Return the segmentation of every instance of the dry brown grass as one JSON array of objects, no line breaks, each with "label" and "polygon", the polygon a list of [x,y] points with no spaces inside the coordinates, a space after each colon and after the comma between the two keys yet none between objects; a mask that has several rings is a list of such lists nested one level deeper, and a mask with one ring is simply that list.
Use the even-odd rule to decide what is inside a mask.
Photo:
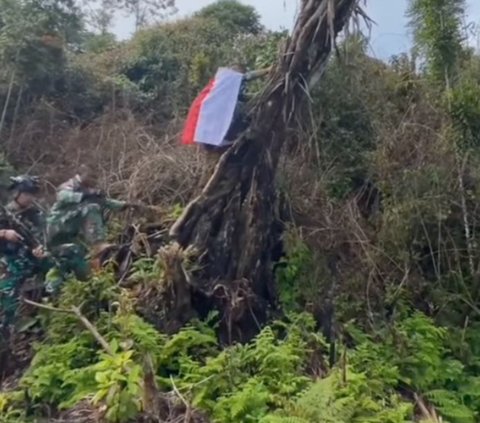
[{"label": "dry brown grass", "polygon": [[40,175],[46,180],[51,192],[52,188],[70,177],[81,163],[85,163],[96,171],[98,176],[98,185],[108,193],[132,201],[143,201],[150,204],[162,205],[183,204],[192,196],[204,171],[205,155],[195,147],[187,147],[179,145],[178,136],[181,121],[174,121],[161,128],[145,124],[141,117],[135,116],[126,109],[115,114],[106,114],[87,124],[73,124],[62,119],[59,113],[43,105],[30,117],[25,125],[21,125],[5,144],[9,158],[18,168]]}]

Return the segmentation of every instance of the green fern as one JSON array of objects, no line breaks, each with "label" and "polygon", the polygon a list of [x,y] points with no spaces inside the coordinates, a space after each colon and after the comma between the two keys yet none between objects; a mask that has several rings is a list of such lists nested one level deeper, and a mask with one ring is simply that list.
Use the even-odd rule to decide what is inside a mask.
[{"label": "green fern", "polygon": [[0,393],[0,423],[23,423],[27,420],[26,413],[22,406],[22,402],[23,402],[25,398],[24,392],[20,391],[10,391],[8,392]]},{"label": "green fern", "polygon": [[175,386],[192,405],[206,412],[215,422],[228,423],[259,422],[264,423],[287,422],[306,423],[404,423],[413,421],[413,404],[401,398],[397,389],[406,387],[425,396],[450,423],[469,423],[474,421],[480,408],[480,378],[470,376],[465,366],[453,355],[448,343],[448,331],[418,312],[397,320],[392,326],[378,330],[374,338],[355,328],[356,347],[346,350],[346,363],[326,370],[327,376],[315,381],[308,376],[308,366],[312,358],[325,363],[323,355],[327,350],[324,340],[316,331],[313,317],[307,314],[293,314],[266,327],[249,343],[221,349],[216,336],[214,317],[205,322],[192,322],[173,335],[163,335],[135,313],[135,305],[127,292],[111,286],[109,280],[102,278],[87,282],[95,291],[104,286],[108,291],[99,295],[103,303],[110,304],[115,300],[115,307],[96,307],[91,295],[76,284],[64,290],[58,302],[68,304],[76,293],[86,299],[92,321],[100,332],[112,344],[113,356],[103,354],[90,332],[81,329],[73,339],[60,332],[68,327],[78,330],[80,326],[76,320],[52,318],[44,340],[23,379],[21,387],[26,390],[31,405],[48,404],[55,409],[68,408],[85,398],[94,397],[97,404],[106,405],[109,420],[119,422],[134,418],[142,409],[142,379],[147,361],[150,369],[153,362],[160,388],[169,392]]},{"label": "green fern", "polygon": [[[289,413],[290,418],[295,417],[307,422],[340,423],[360,422],[365,423],[401,423],[410,422],[413,415],[413,406],[406,402],[393,392],[387,395],[377,397],[370,389],[370,381],[365,375],[356,373],[348,370],[344,376],[343,370],[336,369],[329,376],[314,383],[299,398]],[[273,419],[279,418],[276,416],[267,416]],[[347,381],[343,381],[345,376]]]},{"label": "green fern", "polygon": [[258,422],[260,418],[264,416],[268,410],[268,406],[269,394],[268,390],[259,379],[251,378],[243,387],[231,395],[220,397],[213,411],[214,421],[220,423],[224,423],[249,422],[254,423]]},{"label": "green fern", "polygon": [[144,319],[133,313],[125,314],[119,313],[114,318],[112,322],[118,330],[116,334],[116,338],[121,340],[127,349],[134,348],[135,354],[141,357],[145,356],[147,354],[154,358],[154,365],[158,361],[160,352],[162,350],[167,338],[160,333],[150,324],[144,321]]},{"label": "green fern", "polygon": [[427,392],[425,396],[436,408],[442,416],[443,416],[453,423],[473,423],[476,421],[474,413],[460,401],[458,394],[452,391],[438,389]]},{"label": "green fern", "polygon": [[83,336],[79,336],[72,338],[68,343],[48,345],[44,343],[35,345],[37,352],[33,359],[30,367],[21,380],[21,386],[27,391],[28,395],[34,402],[52,404],[59,404],[70,398],[74,393],[77,387],[74,379],[72,379],[72,370],[85,367],[94,362],[95,358],[95,351],[92,347],[92,342],[85,332]]},{"label": "green fern", "polygon": [[181,370],[180,360],[184,357],[194,355],[200,360],[204,359],[210,354],[218,351],[218,343],[216,335],[213,329],[207,327],[201,326],[188,325],[179,332],[166,341],[159,355],[160,365],[164,371],[175,373]]},{"label": "green fern", "polygon": [[133,263],[132,268],[132,272],[129,278],[135,282],[154,286],[161,289],[161,285],[157,284],[163,280],[163,270],[159,260],[152,258],[141,258]]}]

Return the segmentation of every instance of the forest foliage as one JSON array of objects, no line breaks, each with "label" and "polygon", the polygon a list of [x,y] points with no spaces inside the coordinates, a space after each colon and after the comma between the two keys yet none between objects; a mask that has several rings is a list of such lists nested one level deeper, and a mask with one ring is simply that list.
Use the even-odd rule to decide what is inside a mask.
[{"label": "forest foliage", "polygon": [[[172,334],[160,332],[144,304],[160,304],[154,312],[162,317],[161,300],[170,290],[160,254],[137,261],[127,287],[120,286],[108,270],[87,282],[69,281],[50,306],[67,311],[77,305],[107,343],[107,349],[71,314],[42,309],[19,334],[37,333],[32,361],[16,375],[14,384],[4,383],[0,396],[0,421],[14,423],[44,418],[89,421],[95,417],[114,422],[143,421],[173,421],[180,416],[191,422],[355,422],[368,423],[433,422],[472,423],[480,419],[480,253],[480,55],[468,45],[470,26],[466,26],[464,0],[411,0],[408,14],[415,38],[415,49],[384,61],[369,56],[368,38],[357,32],[343,38],[319,85],[313,89],[298,127],[290,132],[278,177],[278,188],[286,202],[286,229],[283,240],[284,256],[275,267],[279,308],[248,344],[225,345],[218,340],[217,327],[223,316],[213,310]],[[108,30],[108,14],[120,7],[148,14],[148,2],[109,2],[93,16],[70,0],[0,0],[0,140],[4,157],[0,177],[9,165],[38,172],[57,183],[70,174],[77,163],[88,161],[103,171],[100,183],[112,193],[170,207],[170,218],[181,210],[205,176],[206,160],[197,152],[178,146],[178,132],[190,102],[220,66],[242,63],[252,69],[273,64],[288,34],[264,29],[255,10],[232,0],[222,0],[183,20],[145,25],[154,16],[138,16],[138,28],[128,41],[118,41]],[[250,88],[254,96],[261,83]],[[163,2],[165,12],[173,5]]]}]

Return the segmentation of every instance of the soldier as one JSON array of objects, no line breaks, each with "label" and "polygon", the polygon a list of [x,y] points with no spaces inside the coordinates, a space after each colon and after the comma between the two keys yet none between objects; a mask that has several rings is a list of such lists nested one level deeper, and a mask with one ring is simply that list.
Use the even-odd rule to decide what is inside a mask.
[{"label": "soldier", "polygon": [[117,210],[123,210],[129,205],[125,202],[107,198],[100,191],[93,188],[94,181],[93,173],[83,165],[78,174],[60,186],[57,191],[56,200],[50,211],[47,221],[47,236],[49,245],[58,245],[68,242],[75,242],[79,241],[89,246],[98,246],[104,244],[106,236],[103,214],[104,209]]},{"label": "soldier", "polygon": [[[81,247],[74,244],[65,244],[53,249],[53,253],[45,251],[39,240],[41,239],[46,241],[46,221],[44,213],[38,206],[36,200],[37,195],[40,190],[39,185],[39,178],[27,176],[20,176],[11,179],[11,185],[9,189],[14,192],[14,196],[11,202],[6,206],[5,211],[7,214],[12,215],[23,228],[22,233],[30,238],[30,244],[34,244],[39,245],[31,252],[35,258],[35,272],[41,275],[45,275],[45,281],[47,292],[53,292],[54,288],[60,285],[69,273],[74,273],[77,278],[84,279],[88,276],[88,267],[84,259],[85,252]],[[17,255],[14,266],[18,267],[18,259],[19,253]]]},{"label": "soldier", "polygon": [[[90,248],[93,267],[99,268],[102,255],[105,251],[114,246],[105,242],[106,236],[106,230],[103,214],[106,210],[119,211],[129,208],[158,210],[154,207],[150,207],[140,204],[134,204],[108,198],[99,190],[94,188],[95,179],[93,172],[83,164],[76,175],[58,188],[55,202],[47,218],[47,244],[57,258],[59,250],[66,254],[68,265],[74,272],[78,279],[86,279],[90,272],[90,265],[86,260],[86,256]],[[65,273],[52,269],[49,276]]]},{"label": "soldier", "polygon": [[78,279],[84,280],[89,276],[91,267],[86,258],[90,246],[92,250],[92,261],[98,268],[97,259],[111,245],[105,242],[106,234],[103,215],[104,210],[122,210],[128,207],[141,207],[105,197],[102,192],[94,188],[94,174],[85,166],[81,166],[77,175],[60,186],[57,191],[56,200],[47,218],[47,232],[48,246],[56,255],[65,257],[62,270],[57,267],[53,268],[47,276],[47,291],[54,292],[63,281],[63,276],[67,270],[72,270]]},{"label": "soldier", "polygon": [[14,228],[18,225],[24,225],[25,231],[40,232],[42,223],[42,213],[35,205],[35,200],[39,190],[38,178],[25,176],[11,178],[10,190],[14,192],[14,198],[6,207],[0,210],[0,249],[2,269],[0,280],[0,309],[3,313],[2,326],[7,326],[12,323],[18,306],[18,297],[21,286],[29,278],[44,271],[46,263],[46,256],[42,247],[36,243],[32,244],[26,242],[25,236],[19,228]]}]

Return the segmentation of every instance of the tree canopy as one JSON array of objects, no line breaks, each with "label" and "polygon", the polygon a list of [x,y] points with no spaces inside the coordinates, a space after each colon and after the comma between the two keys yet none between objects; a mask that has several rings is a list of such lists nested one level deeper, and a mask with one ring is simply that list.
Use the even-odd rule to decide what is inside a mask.
[{"label": "tree canopy", "polygon": [[196,16],[215,19],[232,33],[258,34],[263,28],[260,22],[260,16],[253,6],[244,5],[237,0],[217,0],[217,1],[205,7],[200,11],[196,13]]}]

